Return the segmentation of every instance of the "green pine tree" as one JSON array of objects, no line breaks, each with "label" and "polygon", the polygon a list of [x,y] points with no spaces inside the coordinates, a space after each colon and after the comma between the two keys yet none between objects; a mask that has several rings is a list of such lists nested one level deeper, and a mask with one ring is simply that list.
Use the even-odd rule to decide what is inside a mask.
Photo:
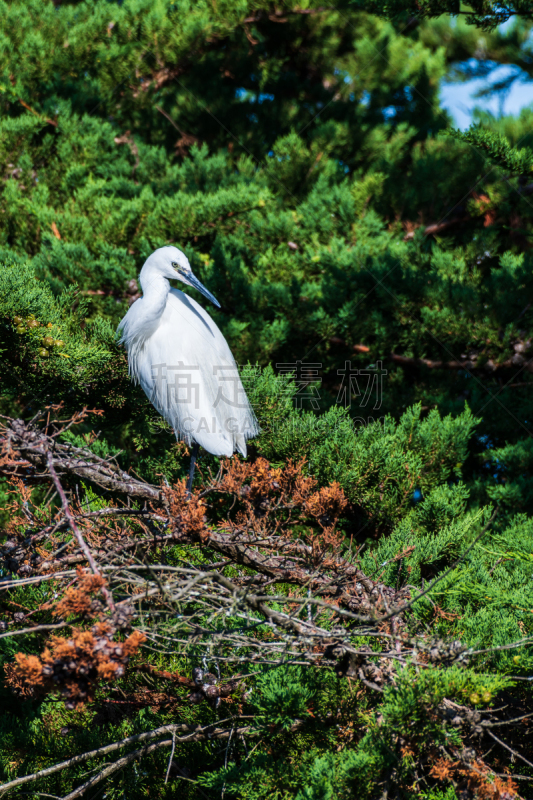
[{"label": "green pine tree", "polygon": [[[343,557],[354,559],[366,576],[396,590],[428,591],[408,609],[406,626],[427,670],[410,661],[399,665],[394,682],[380,686],[337,658],[336,666],[245,664],[247,695],[235,697],[254,730],[251,742],[200,740],[175,745],[178,770],[165,782],[169,752],[157,750],[108,778],[106,797],[278,798],[282,799],[419,797],[431,800],[488,797],[489,784],[518,797],[504,774],[532,775],[529,763],[513,761],[501,743],[487,756],[488,784],[467,783],[459,753],[478,759],[494,745],[481,722],[503,705],[517,717],[530,714],[532,665],[533,427],[532,110],[501,120],[480,112],[469,131],[457,132],[439,100],[440,82],[490,74],[496,65],[512,63],[530,78],[530,4],[436,0],[336,4],[157,0],[54,2],[10,0],[1,4],[0,45],[0,414],[28,420],[44,407],[61,403],[66,417],[84,407],[99,410],[61,440],[106,458],[152,484],[173,484],[187,474],[187,455],[141,391],[131,383],[115,327],[138,295],[138,272],[151,251],[170,242],[183,249],[200,279],[222,303],[211,312],[235,354],[263,432],[250,447],[250,463],[265,457],[275,469],[299,462],[319,488],[338,483],[349,503],[339,522]],[[202,652],[196,643],[185,653],[145,651],[154,674],[130,670],[114,694],[104,684],[84,709],[68,710],[54,696],[17,698],[6,679],[0,687],[0,780],[6,782],[76,755],[167,724],[207,725],[223,716],[210,706],[188,703],[189,686],[169,684],[163,673],[189,674]],[[28,583],[0,594],[0,633],[12,623],[15,608],[46,625],[54,588]],[[108,762],[101,756],[13,790],[12,797],[65,796]],[[220,562],[222,556],[179,545],[149,552],[146,575],[161,561],[176,570]],[[39,654],[46,643],[45,633],[0,638],[0,662],[9,669],[17,653]],[[110,495],[94,484],[65,476],[69,491],[95,513],[107,506]],[[0,465],[0,546],[5,546],[15,496]],[[532,762],[533,742],[526,726],[499,729],[498,737]],[[53,504],[44,481],[33,481],[30,506],[42,519]],[[354,643],[381,652],[362,622],[344,622]],[[298,592],[288,579],[266,587],[274,605]],[[247,580],[247,566],[231,564],[222,570],[227,580]],[[144,690],[173,698],[169,704],[138,701]],[[205,454],[201,463],[215,475],[220,462]],[[142,535],[133,520],[124,522],[123,535]],[[316,365],[312,381],[302,380],[301,365]],[[112,712],[110,699],[130,704],[124,714]],[[249,658],[246,647],[223,658]],[[219,522],[222,512],[213,502],[208,511]],[[523,781],[519,796],[530,797],[530,782]],[[221,661],[222,678],[229,679],[232,667]],[[265,642],[271,628],[257,624]]]}]

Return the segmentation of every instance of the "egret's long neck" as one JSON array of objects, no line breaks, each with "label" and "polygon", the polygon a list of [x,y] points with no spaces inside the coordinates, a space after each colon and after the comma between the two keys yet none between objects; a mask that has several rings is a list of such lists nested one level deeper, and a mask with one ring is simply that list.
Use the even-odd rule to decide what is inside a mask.
[{"label": "egret's long neck", "polygon": [[154,265],[149,264],[149,258],[141,270],[139,281],[144,295],[133,305],[119,325],[121,332],[120,342],[126,346],[131,373],[135,376],[138,370],[138,361],[137,356],[147,340],[159,326],[164,313],[170,289],[170,283]]},{"label": "egret's long neck", "polygon": [[143,293],[142,301],[144,322],[148,324],[152,323],[157,324],[161,317],[165,308],[170,288],[170,284],[167,278],[151,270],[142,269],[140,274],[139,280]]}]

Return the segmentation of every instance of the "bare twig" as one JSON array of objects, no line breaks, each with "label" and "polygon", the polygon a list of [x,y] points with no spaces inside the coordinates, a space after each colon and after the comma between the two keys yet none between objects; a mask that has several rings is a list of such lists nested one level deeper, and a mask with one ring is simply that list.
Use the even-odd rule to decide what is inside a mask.
[{"label": "bare twig", "polygon": [[[65,515],[69,523],[71,529],[94,574],[102,577],[96,562],[77,525],[71,512],[67,499],[60,481],[54,468],[53,460],[50,450],[47,454],[48,467],[62,504]],[[101,591],[110,610],[115,612],[115,606],[111,592],[106,586],[102,586]]]},{"label": "bare twig", "polygon": [[88,790],[109,777],[114,773],[124,768],[133,761],[154,751],[162,747],[166,747],[172,744],[173,739],[169,739],[154,743],[146,746],[126,755],[109,765],[96,775],[62,798],[62,800],[74,800],[84,794]]},{"label": "bare twig", "polygon": [[[191,734],[199,738],[210,736],[214,738],[224,738],[223,733],[229,735],[230,730],[222,729],[217,727],[229,720],[223,720],[204,726],[192,726],[181,724],[163,726],[148,732],[135,735],[94,750],[79,755],[27,776],[21,777],[0,786],[0,795],[24,784],[43,778],[98,757],[104,756],[130,745],[151,740],[169,734],[175,735],[179,731],[183,736],[176,737],[176,741],[190,741]],[[246,727],[242,731],[247,732],[250,728]],[[246,717],[239,717],[236,719],[246,719]]]},{"label": "bare twig", "polygon": [[496,736],[491,730],[487,730],[488,735],[492,737],[495,741],[507,750],[514,756],[522,761],[532,768],[533,768],[533,763],[531,762]]},{"label": "bare twig", "polygon": [[169,760],[165,777],[165,784],[167,784],[173,760],[175,749],[176,740],[175,733],[172,738],[172,748]]}]

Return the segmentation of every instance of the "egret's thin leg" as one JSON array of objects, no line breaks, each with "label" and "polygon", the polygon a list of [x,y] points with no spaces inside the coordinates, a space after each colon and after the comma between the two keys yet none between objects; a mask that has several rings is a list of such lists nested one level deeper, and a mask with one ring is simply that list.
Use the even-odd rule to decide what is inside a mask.
[{"label": "egret's thin leg", "polygon": [[189,475],[187,483],[187,492],[190,493],[192,489],[196,460],[197,460],[199,448],[199,445],[196,441],[193,446],[190,464]]}]

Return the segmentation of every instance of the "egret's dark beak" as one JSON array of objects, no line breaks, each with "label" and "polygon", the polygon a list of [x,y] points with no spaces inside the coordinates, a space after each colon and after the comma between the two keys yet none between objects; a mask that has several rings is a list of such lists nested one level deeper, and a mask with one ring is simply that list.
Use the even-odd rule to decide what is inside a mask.
[{"label": "egret's dark beak", "polygon": [[176,276],[186,284],[191,286],[200,292],[217,307],[221,308],[220,304],[214,296],[196,277],[191,271],[180,270],[178,267]]},{"label": "egret's dark beak", "polygon": [[187,276],[187,281],[191,286],[195,288],[199,291],[217,307],[220,308],[220,304],[211,292],[196,278],[191,271]]}]

